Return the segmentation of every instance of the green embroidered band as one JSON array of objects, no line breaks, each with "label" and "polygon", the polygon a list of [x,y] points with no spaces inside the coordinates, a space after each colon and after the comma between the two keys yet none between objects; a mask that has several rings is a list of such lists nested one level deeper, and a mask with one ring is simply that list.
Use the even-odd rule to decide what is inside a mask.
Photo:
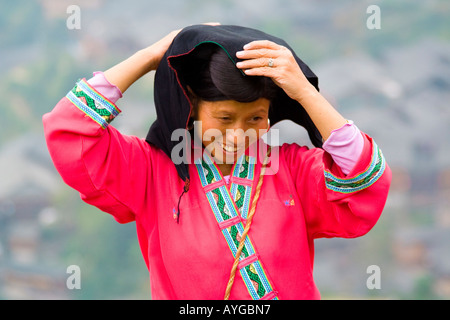
[{"label": "green embroidered band", "polygon": [[80,79],[74,87],[66,96],[73,104],[101,126],[104,130],[114,118],[119,115],[120,111],[117,107],[96,91],[84,79]]},{"label": "green embroidered band", "polygon": [[362,190],[369,187],[377,181],[382,175],[384,171],[386,166],[386,162],[384,157],[381,151],[375,142],[373,142],[372,160],[370,164],[366,170],[355,177],[348,179],[342,179],[335,176],[329,171],[324,171],[326,187],[331,190],[342,193],[350,193]]},{"label": "green embroidered band", "polygon": [[[255,158],[244,155],[238,159],[232,172],[230,192],[226,187],[224,180],[213,161],[209,156],[205,154],[204,158],[195,160],[196,168],[209,203],[233,257],[235,257],[244,228],[242,221],[248,213],[254,175]],[[249,235],[246,236],[244,248],[241,253],[240,260],[238,267],[243,280],[252,299],[256,300],[263,299],[271,299],[278,300],[277,293],[272,286],[256,252]]]}]

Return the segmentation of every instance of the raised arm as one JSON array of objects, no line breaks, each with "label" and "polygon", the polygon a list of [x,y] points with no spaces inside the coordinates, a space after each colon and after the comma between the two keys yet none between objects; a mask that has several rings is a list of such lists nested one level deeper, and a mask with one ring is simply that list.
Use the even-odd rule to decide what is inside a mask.
[{"label": "raised arm", "polygon": [[123,93],[136,81],[144,75],[152,70],[156,70],[162,58],[175,37],[179,32],[181,30],[175,30],[154,44],[137,52],[127,59],[105,71],[104,74],[107,80],[112,84],[118,87],[121,92]]},{"label": "raised arm", "polygon": [[306,110],[322,136],[324,140],[327,140],[333,130],[339,129],[346,124],[346,120],[308,81],[301,70],[290,50],[284,47],[270,41],[261,40],[252,42],[244,46],[244,50],[237,53],[237,57],[245,60],[237,64],[237,67],[243,69],[247,75],[269,77],[280,87],[284,90],[289,97],[299,102]]},{"label": "raised arm", "polygon": [[98,80],[98,76],[88,81],[84,79],[78,81],[73,89],[48,113],[43,116],[44,133],[49,151],[56,168],[65,182],[70,186],[80,192],[82,199],[104,211],[113,214],[117,221],[124,223],[133,220],[146,201],[151,201],[144,191],[149,189],[148,182],[152,177],[157,150],[140,138],[124,135],[109,125],[121,111],[115,104],[116,100],[133,83],[147,72],[157,67],[161,58],[177,32],[175,31],[153,45],[138,52],[129,58],[106,71],[103,74],[110,86],[120,91],[112,98]]},{"label": "raised arm", "polygon": [[339,165],[345,174],[348,174],[355,165],[359,158],[363,149],[364,141],[359,129],[351,122],[347,121],[316,89],[307,79],[301,70],[290,50],[273,42],[263,40],[251,42],[244,47],[244,51],[237,52],[237,57],[244,60],[238,63],[237,67],[243,69],[247,75],[270,77],[276,84],[284,90],[289,97],[299,102],[307,112],[321,134],[324,141],[323,148],[332,156],[334,161]]},{"label": "raised arm", "polygon": [[373,227],[382,211],[387,197],[391,179],[391,173],[381,151],[371,137],[361,133],[352,123],[347,121],[307,80],[289,49],[268,41],[255,41],[245,46],[243,51],[237,53],[237,57],[244,60],[236,65],[248,75],[269,77],[283,89],[289,97],[299,102],[306,110],[325,141],[323,148],[327,153],[317,148],[309,150],[293,144],[281,147],[282,156],[286,159],[301,199],[306,199],[302,203],[308,226],[308,232],[311,238],[328,237],[355,237],[363,235]]}]

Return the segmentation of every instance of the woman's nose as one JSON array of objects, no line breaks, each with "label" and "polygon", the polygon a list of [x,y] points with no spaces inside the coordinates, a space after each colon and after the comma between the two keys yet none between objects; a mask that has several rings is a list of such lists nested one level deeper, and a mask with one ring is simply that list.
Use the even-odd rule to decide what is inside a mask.
[{"label": "woman's nose", "polygon": [[231,144],[235,146],[241,146],[245,145],[246,141],[247,140],[248,140],[252,141],[256,135],[252,130],[251,128],[246,130],[242,129],[244,128],[238,127],[240,128],[227,129],[226,134],[226,140],[227,144]]}]

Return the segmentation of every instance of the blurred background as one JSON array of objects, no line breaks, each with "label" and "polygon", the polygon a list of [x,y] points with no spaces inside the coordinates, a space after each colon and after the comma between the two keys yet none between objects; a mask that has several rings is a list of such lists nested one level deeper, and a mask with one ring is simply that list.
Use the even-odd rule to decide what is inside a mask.
[{"label": "blurred background", "polygon": [[[104,70],[176,29],[193,24],[214,21],[257,28],[286,40],[319,77],[321,91],[340,112],[377,141],[393,171],[393,181],[387,205],[378,223],[367,236],[356,239],[325,239],[316,241],[314,277],[324,299],[450,299],[450,107],[450,2],[446,0],[373,1],[327,0],[168,0],[164,1],[92,0],[0,0],[0,299],[151,299],[148,274],[138,246],[134,224],[118,225],[111,216],[83,203],[76,192],[65,185],[53,167],[44,141],[41,118],[70,90],[79,78],[90,77],[93,71]],[[113,124],[124,133],[144,137],[155,116],[153,101],[153,72],[144,77],[128,90],[117,105],[124,111]],[[303,130],[289,123],[283,123],[279,126],[286,141],[309,144]],[[367,22],[373,13],[366,13],[370,4],[380,7],[380,29],[368,29]],[[367,268],[373,265],[380,267],[379,289],[369,289],[366,282],[372,274]],[[81,289],[70,289],[66,283],[72,273],[68,267],[79,266]],[[80,15],[79,26],[74,19],[71,5],[78,5]]]}]

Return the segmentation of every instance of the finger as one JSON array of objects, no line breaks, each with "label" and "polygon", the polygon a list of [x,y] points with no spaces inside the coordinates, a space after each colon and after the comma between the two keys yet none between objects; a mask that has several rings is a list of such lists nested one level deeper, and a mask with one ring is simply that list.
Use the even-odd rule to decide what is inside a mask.
[{"label": "finger", "polygon": [[246,75],[253,76],[262,76],[266,77],[273,78],[276,76],[276,72],[274,68],[269,67],[265,66],[265,67],[254,68],[248,69],[243,70]]},{"label": "finger", "polygon": [[265,48],[259,48],[261,49],[250,50],[238,51],[236,54],[237,58],[244,60],[250,59],[267,58],[275,58],[279,57],[282,53],[278,50],[269,49]]},{"label": "finger", "polygon": [[244,45],[244,50],[248,50],[261,49],[265,48],[267,49],[278,50],[282,48],[283,47],[271,41],[267,40],[256,40]]},{"label": "finger", "polygon": [[269,67],[276,67],[276,59],[272,58],[268,58],[264,57],[264,58],[251,59],[238,62],[236,65],[237,68],[244,69],[260,68]]},{"label": "finger", "polygon": [[203,23],[203,25],[216,26],[218,26],[222,24],[218,22],[206,22],[208,23]]}]

